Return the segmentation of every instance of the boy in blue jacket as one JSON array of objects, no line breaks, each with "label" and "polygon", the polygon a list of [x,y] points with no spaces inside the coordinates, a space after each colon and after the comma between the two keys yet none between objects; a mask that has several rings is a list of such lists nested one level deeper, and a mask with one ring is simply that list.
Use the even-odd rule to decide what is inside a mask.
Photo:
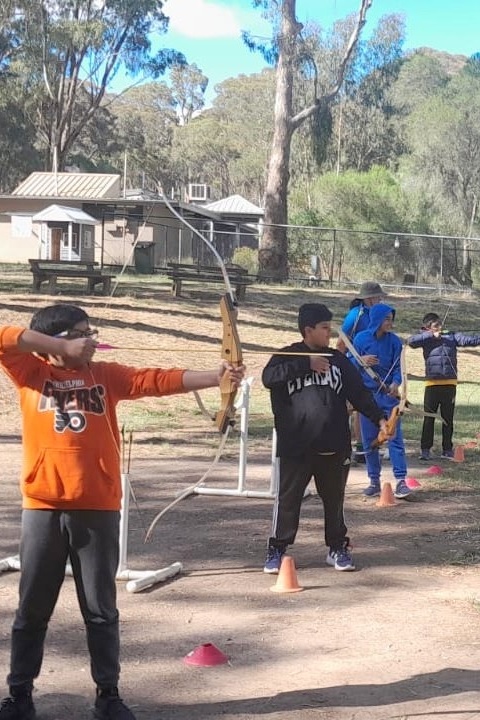
[{"label": "boy in blue jacket", "polygon": [[[377,362],[370,366],[378,379],[372,378],[361,364],[356,362],[361,372],[364,385],[373,393],[377,405],[384,411],[385,417],[389,417],[393,409],[399,402],[399,389],[401,382],[400,358],[402,349],[401,339],[392,331],[395,309],[383,302],[370,307],[368,328],[354,336],[354,346],[360,356],[374,356]],[[363,492],[367,497],[379,496],[381,489],[381,463],[379,450],[371,447],[378,434],[378,429],[363,413],[360,417],[360,423],[363,446],[365,452],[367,471],[370,484]],[[388,441],[389,454],[396,483],[394,494],[397,499],[406,499],[411,493],[405,481],[407,473],[406,457],[401,423],[399,419],[393,435]]]},{"label": "boy in blue jacket", "polygon": [[[458,378],[457,365],[457,347],[475,347],[480,345],[480,336],[443,331],[440,317],[435,313],[427,313],[422,319],[422,331],[418,334],[412,335],[407,341],[409,346],[413,348],[422,348],[425,365],[424,411],[430,413],[436,413],[439,408],[443,420],[442,429],[442,458],[453,458],[454,453],[452,440],[454,427],[453,423],[457,382]],[[427,461],[433,458],[431,452],[434,439],[434,426],[435,418],[424,416],[421,438],[421,452],[420,459]]]}]

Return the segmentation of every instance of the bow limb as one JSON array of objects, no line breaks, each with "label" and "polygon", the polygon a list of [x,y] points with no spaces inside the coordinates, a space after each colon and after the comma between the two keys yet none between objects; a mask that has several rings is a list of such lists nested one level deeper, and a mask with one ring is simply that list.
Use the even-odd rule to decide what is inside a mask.
[{"label": "bow limb", "polygon": [[[145,542],[149,541],[156,525],[167,512],[182,500],[194,493],[196,488],[202,485],[213,469],[218,463],[223,453],[230,430],[234,423],[235,407],[234,403],[237,393],[237,387],[229,380],[226,371],[220,380],[221,408],[215,415],[214,420],[217,427],[221,434],[221,438],[214,459],[205,472],[197,482],[183,491],[154,517],[145,535]],[[221,354],[223,359],[231,365],[241,365],[243,360],[242,355],[242,350],[236,324],[236,309],[231,300],[230,296],[226,294],[221,298],[220,305],[223,329],[222,346]],[[199,406],[205,410],[198,393],[195,393]]]},{"label": "bow limb", "polygon": [[[403,344],[399,359],[401,377],[400,394],[398,404],[393,407],[386,422],[386,428],[379,431],[377,437],[373,442],[371,446],[373,449],[381,446],[395,435],[397,425],[404,413],[408,405],[407,394],[407,384],[408,380],[407,376],[406,357],[406,344]],[[392,365],[392,369],[396,364],[397,358]]]},{"label": "bow limb", "polygon": [[202,485],[213,469],[218,463],[223,452],[229,433],[231,425],[227,425],[226,430],[219,445],[214,459],[200,479],[194,484],[188,487],[183,491],[171,502],[160,511],[154,518],[150,524],[146,532],[144,542],[147,543],[151,538],[154,528],[162,517],[171,509],[182,500],[194,493],[196,488]]},{"label": "bow limb", "polygon": [[[220,301],[220,307],[223,330],[221,357],[230,364],[237,366],[243,363],[241,345],[236,322],[236,312],[237,302],[224,261],[215,246],[181,215],[172,205],[163,192],[163,199],[167,207],[172,214],[206,244],[215,257],[222,273],[227,293]],[[221,407],[216,414],[214,420],[219,431],[223,434],[228,426],[232,425],[235,412],[234,404],[237,390],[224,372],[220,383]]]},{"label": "bow limb", "polygon": [[401,378],[400,399],[398,407],[399,409],[399,414],[402,415],[408,406],[407,392],[408,386],[408,377],[406,359],[406,350],[407,346],[404,342],[400,355],[400,368]]},{"label": "bow limb", "polygon": [[362,368],[379,386],[380,390],[385,390],[385,384],[381,377],[374,371],[372,367],[366,364],[361,355],[360,355],[350,339],[340,327],[338,333],[339,337],[354,358]]},{"label": "bow limb", "polygon": [[205,243],[215,257],[221,270],[227,292],[230,295],[233,305],[237,304],[236,300],[226,268],[225,264],[221,256],[215,246],[178,212],[172,205],[163,191],[162,192],[162,198],[169,211],[204,243]]}]

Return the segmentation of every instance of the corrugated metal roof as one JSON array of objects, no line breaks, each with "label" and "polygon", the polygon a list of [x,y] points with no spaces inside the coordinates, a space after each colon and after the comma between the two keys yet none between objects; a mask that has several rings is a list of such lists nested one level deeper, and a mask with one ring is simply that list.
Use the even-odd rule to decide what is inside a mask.
[{"label": "corrugated metal roof", "polygon": [[90,225],[96,225],[99,221],[79,208],[70,207],[53,204],[44,209],[38,213],[32,216],[32,221],[37,222],[69,222]]},{"label": "corrugated metal roof", "polygon": [[15,189],[12,194],[18,196],[63,198],[70,197],[90,199],[111,197],[117,199],[120,195],[120,176],[115,174],[71,173],[58,173],[34,172]]},{"label": "corrugated metal roof", "polygon": [[247,215],[263,215],[264,211],[260,208],[239,195],[233,195],[221,200],[202,206],[217,213]]}]

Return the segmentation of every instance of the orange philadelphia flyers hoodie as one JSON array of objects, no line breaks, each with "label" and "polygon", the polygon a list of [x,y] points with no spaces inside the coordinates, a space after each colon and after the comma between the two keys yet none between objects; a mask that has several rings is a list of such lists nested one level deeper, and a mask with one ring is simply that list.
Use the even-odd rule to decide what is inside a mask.
[{"label": "orange philadelphia flyers hoodie", "polygon": [[24,509],[66,509],[119,510],[121,506],[120,441],[116,412],[118,401],[149,396],[160,396],[186,392],[183,386],[183,369],[135,368],[112,362],[92,362],[79,369],[68,369],[56,367],[36,355],[18,351],[18,341],[25,328],[9,326],[0,328],[0,364],[18,389],[22,416],[23,462],[21,482]]}]

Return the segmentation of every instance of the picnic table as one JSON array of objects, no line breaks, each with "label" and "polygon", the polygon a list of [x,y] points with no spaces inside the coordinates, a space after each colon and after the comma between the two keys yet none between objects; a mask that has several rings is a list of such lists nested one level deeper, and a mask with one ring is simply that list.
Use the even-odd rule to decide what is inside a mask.
[{"label": "picnic table", "polygon": [[[224,284],[224,278],[220,267],[197,264],[168,263],[166,269],[166,274],[172,281],[172,294],[176,297],[181,295],[183,283],[188,282],[194,282],[202,284]],[[248,271],[244,268],[240,266],[232,264],[226,264],[227,273],[235,293],[238,300],[244,300],[247,286],[255,282],[256,278],[249,276]]]},{"label": "picnic table", "polygon": [[30,269],[33,276],[33,289],[36,293],[41,291],[42,284],[47,283],[50,294],[55,294],[57,287],[57,280],[60,278],[83,278],[87,280],[87,294],[94,294],[97,286],[101,286],[101,291],[103,295],[108,295],[111,290],[111,282],[115,275],[104,271],[94,262],[65,261],[41,259],[29,259]]}]

